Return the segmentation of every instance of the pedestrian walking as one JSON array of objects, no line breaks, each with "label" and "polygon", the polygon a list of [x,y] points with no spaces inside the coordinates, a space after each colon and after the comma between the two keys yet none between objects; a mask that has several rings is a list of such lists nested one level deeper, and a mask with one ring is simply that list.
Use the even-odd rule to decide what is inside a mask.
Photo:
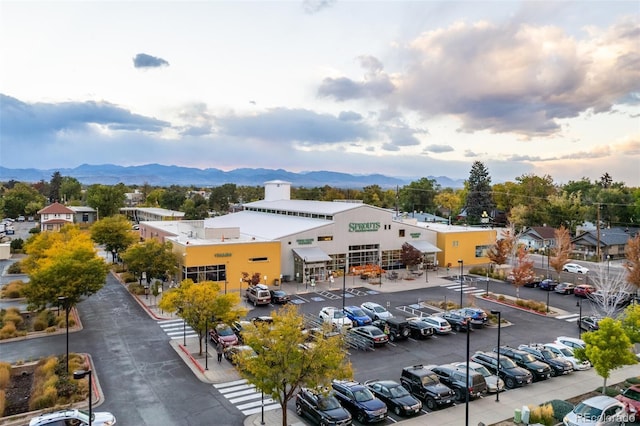
[{"label": "pedestrian walking", "polygon": [[222,359],[223,353],[224,348],[221,341],[218,341],[217,346],[216,344],[217,358],[218,363],[221,363]]}]

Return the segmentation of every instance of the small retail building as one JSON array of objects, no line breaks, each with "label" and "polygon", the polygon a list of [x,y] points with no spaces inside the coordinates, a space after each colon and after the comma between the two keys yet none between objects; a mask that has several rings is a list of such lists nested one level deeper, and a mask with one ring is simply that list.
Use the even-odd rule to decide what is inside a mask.
[{"label": "small retail building", "polygon": [[401,257],[402,246],[407,242],[422,253],[424,258],[422,267],[443,266],[464,259],[464,265],[487,264],[486,249],[495,242],[495,231],[490,229],[456,229],[450,226],[404,219],[392,211],[364,204],[360,201],[342,200],[331,202],[290,199],[290,183],[282,181],[265,182],[265,200],[243,204],[243,211],[197,221],[144,221],[140,223],[140,237],[172,242],[179,259],[179,273],[175,280],[190,278],[195,281],[208,280],[222,282],[226,290],[237,291],[242,285],[242,273],[259,274],[263,283],[273,285],[285,281],[296,281],[308,286],[319,280],[325,281],[367,265],[376,265],[387,271],[405,269]]}]

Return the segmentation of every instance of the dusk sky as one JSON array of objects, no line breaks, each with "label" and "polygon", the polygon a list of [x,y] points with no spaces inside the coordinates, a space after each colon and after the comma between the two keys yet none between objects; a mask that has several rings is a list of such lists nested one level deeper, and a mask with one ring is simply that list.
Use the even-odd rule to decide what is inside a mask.
[{"label": "dusk sky", "polygon": [[444,176],[467,179],[474,160],[485,163],[494,183],[509,181],[526,174],[549,175],[559,184],[585,177],[595,181],[607,171],[614,181],[640,187],[640,1],[351,1],[329,0],[287,1],[0,1],[0,165],[9,168],[68,169],[84,164],[142,165],[151,163],[228,170],[245,167],[279,169],[297,172],[321,170],[406,177]]}]

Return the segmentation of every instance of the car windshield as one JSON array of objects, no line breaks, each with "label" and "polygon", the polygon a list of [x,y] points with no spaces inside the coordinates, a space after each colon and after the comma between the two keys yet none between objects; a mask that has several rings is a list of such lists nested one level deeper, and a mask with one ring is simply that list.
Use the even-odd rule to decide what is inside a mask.
[{"label": "car windshield", "polygon": [[373,310],[374,312],[381,313],[386,312],[386,309],[381,306],[373,306]]},{"label": "car windshield", "polygon": [[334,310],[333,313],[333,318],[336,319],[340,319],[345,317],[344,313],[342,311]]},{"label": "car windshield", "polygon": [[393,398],[397,398],[404,397],[409,395],[409,393],[403,386],[399,385],[398,386],[394,386],[389,388],[389,392]]},{"label": "car windshield", "polygon": [[557,355],[554,353],[546,349],[542,349],[544,350],[540,350],[540,352],[545,359],[552,359],[557,358]]},{"label": "car windshield", "polygon": [[285,296],[287,294],[283,291],[275,291],[273,292],[274,296],[279,297]]},{"label": "car windshield", "polygon": [[374,397],[372,393],[366,388],[362,388],[355,391],[354,392],[354,397],[357,402],[365,402],[374,399]]},{"label": "car windshield", "polygon": [[594,420],[599,419],[601,414],[602,414],[602,410],[600,409],[584,403],[585,402],[580,402],[575,408],[573,412],[579,416],[577,417],[593,419]]},{"label": "car windshield", "polygon": [[223,336],[230,336],[234,334],[233,330],[228,326],[223,326],[225,327],[218,327],[217,330],[218,335]]},{"label": "car windshield", "polygon": [[352,315],[358,317],[362,317],[366,316],[366,315],[362,309],[358,308],[354,308],[350,310],[350,311]]},{"label": "car windshield", "polygon": [[533,357],[533,355],[527,353],[526,355],[524,354],[522,354],[522,357],[523,361],[528,362],[533,362],[537,360]]},{"label": "car windshield", "polygon": [[436,384],[438,382],[437,375],[433,374],[429,374],[431,375],[427,375],[423,376],[421,382],[424,386]]},{"label": "car windshield", "polygon": [[482,366],[480,366],[474,369],[477,373],[479,373],[485,377],[490,377],[491,375],[491,374],[486,367]]},{"label": "car windshield", "polygon": [[516,364],[510,359],[505,357],[501,357],[500,360],[500,364],[502,368],[512,368],[516,367]]},{"label": "car windshield", "polygon": [[[82,410],[78,410],[78,419],[85,423],[89,424],[89,413],[86,411]],[[92,420],[95,419],[95,413],[92,413]]]},{"label": "car windshield", "polygon": [[559,351],[566,357],[573,357],[573,352],[568,348],[559,348]]},{"label": "car windshield", "polygon": [[384,332],[376,327],[376,328],[367,329],[368,333],[375,337],[376,336],[384,335]]},{"label": "car windshield", "polygon": [[628,388],[623,393],[624,396],[637,401],[640,401],[640,392],[634,389]]},{"label": "car windshield", "polygon": [[324,411],[336,409],[340,407],[340,404],[338,400],[333,396],[327,396],[325,397],[319,397],[318,401],[318,405],[319,409]]}]

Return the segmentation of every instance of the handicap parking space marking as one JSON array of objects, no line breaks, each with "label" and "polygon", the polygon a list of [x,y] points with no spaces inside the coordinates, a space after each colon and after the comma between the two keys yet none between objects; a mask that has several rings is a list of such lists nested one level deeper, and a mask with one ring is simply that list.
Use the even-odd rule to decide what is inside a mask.
[{"label": "handicap parking space marking", "polygon": [[316,296],[314,296],[310,298],[312,302],[313,301],[316,302],[320,302],[325,300],[325,298]]},{"label": "handicap parking space marking", "polygon": [[295,298],[290,300],[290,303],[298,305],[298,304],[302,304],[307,303],[307,301],[302,299],[303,298]]}]

